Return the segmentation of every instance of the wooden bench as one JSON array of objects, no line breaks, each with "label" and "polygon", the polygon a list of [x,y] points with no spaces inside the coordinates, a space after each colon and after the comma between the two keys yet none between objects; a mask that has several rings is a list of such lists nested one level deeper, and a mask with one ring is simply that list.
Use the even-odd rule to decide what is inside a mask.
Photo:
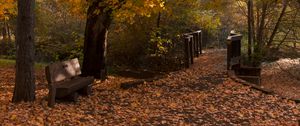
[{"label": "wooden bench", "polygon": [[77,58],[74,59],[62,62],[58,62],[51,64],[45,68],[46,80],[47,78],[49,91],[48,102],[48,106],[53,107],[57,98],[65,98],[70,99],[74,101],[76,101],[78,96],[78,93],[84,95],[90,95],[92,90],[92,84],[95,78],[91,77],[80,77],[81,73],[80,66],[79,62]]}]

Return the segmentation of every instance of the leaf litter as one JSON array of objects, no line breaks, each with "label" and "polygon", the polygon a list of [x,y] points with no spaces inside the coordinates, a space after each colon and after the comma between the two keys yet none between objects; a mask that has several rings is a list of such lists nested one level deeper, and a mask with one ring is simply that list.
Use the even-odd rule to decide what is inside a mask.
[{"label": "leaf litter", "polygon": [[0,68],[0,124],[5,126],[8,125],[60,125],[236,125],[292,125],[297,126],[300,118],[300,105],[292,101],[281,98],[275,95],[268,95],[238,83],[228,78],[226,74],[226,67],[225,50],[219,51],[209,51],[195,60],[195,64],[191,68],[169,73],[165,77],[153,82],[146,82],[133,88],[124,89],[120,88],[122,83],[133,81],[136,79],[117,76],[110,76],[105,82],[95,81],[93,88],[93,94],[88,97],[79,97],[78,102],[58,102],[53,109],[47,106],[47,97],[48,91],[43,71],[37,71],[37,82],[36,101],[32,103],[26,103],[14,104],[10,102],[13,94],[14,76],[14,70],[11,68]]}]

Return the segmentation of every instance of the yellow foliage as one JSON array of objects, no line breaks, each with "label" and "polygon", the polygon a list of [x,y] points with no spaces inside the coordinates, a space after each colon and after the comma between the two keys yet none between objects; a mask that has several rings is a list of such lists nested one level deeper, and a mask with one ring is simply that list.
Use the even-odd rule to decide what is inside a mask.
[{"label": "yellow foliage", "polygon": [[0,3],[0,20],[7,19],[9,18],[9,15],[16,15],[17,13],[16,4],[16,0],[1,0]]},{"label": "yellow foliage", "polygon": [[165,10],[165,2],[162,0],[126,0],[126,2],[122,6],[121,8],[114,11],[115,20],[121,22],[125,22],[134,23],[134,18],[135,16],[139,16],[152,17],[150,16],[154,13],[157,13],[163,10]]},{"label": "yellow foliage", "polygon": [[64,8],[64,9],[68,8],[69,13],[74,16],[76,16],[83,19],[86,17],[86,12],[85,12],[87,7],[87,3],[86,0],[56,0],[58,4],[57,4],[60,8]]},{"label": "yellow foliage", "polygon": [[[164,0],[125,0],[125,1],[121,3],[120,0],[104,0],[101,2],[99,2],[99,7],[106,7],[104,8],[113,10],[113,15],[117,21],[133,23],[135,15],[136,16],[143,16],[150,17],[152,13],[157,13],[160,11],[165,9],[165,4]],[[54,0],[59,4],[56,4],[62,8],[69,8],[71,14],[75,16],[79,16],[80,17],[85,18],[88,3],[96,2],[93,0]],[[99,14],[101,13],[100,9],[96,9],[94,13],[95,14]]]}]

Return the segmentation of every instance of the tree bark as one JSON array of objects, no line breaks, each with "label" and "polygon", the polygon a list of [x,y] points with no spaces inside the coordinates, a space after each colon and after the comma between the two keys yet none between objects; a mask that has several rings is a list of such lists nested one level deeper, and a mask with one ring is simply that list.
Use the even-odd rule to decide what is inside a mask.
[{"label": "tree bark", "polygon": [[9,25],[9,23],[6,24],[7,29],[8,41],[9,42],[13,41],[12,40],[11,35],[11,31]]},{"label": "tree bark", "polygon": [[161,15],[161,12],[159,12],[157,18],[157,23],[156,21],[157,25],[157,28],[160,28]]},{"label": "tree bark", "polygon": [[253,25],[254,25],[253,20],[254,20],[253,17],[253,2],[252,0],[248,0],[248,4],[247,2],[248,6],[248,56],[249,60],[251,60],[252,52],[253,39],[254,37],[253,32],[254,34],[253,30],[254,32]]},{"label": "tree bark", "polygon": [[2,29],[3,42],[4,41],[6,41],[8,37],[7,34],[6,21],[4,21],[4,25]]},{"label": "tree bark", "polygon": [[257,3],[256,6],[256,30],[255,28],[256,32],[255,33],[256,35],[254,39],[256,40],[253,40],[257,43],[255,44],[258,44],[258,32],[260,24],[260,22],[261,18],[260,20],[261,13],[260,15],[261,8]]},{"label": "tree bark", "polygon": [[263,39],[265,26],[266,14],[268,13],[266,13],[267,11],[268,3],[263,1],[262,5],[262,9],[260,10],[262,10],[259,26],[257,28],[257,45],[256,52],[261,53],[263,45],[264,45]]},{"label": "tree bark", "polygon": [[35,0],[18,0],[18,12],[17,21],[16,42],[16,76],[14,92],[12,101],[15,103],[18,102],[23,101],[27,102],[28,101],[34,101],[35,99],[35,86],[34,65],[34,10]]},{"label": "tree bark", "polygon": [[[94,2],[89,6],[87,14],[87,20],[85,32],[84,51],[84,56],[82,72],[83,76],[93,76],[97,79],[105,79],[107,75],[106,64],[107,36],[109,27],[111,23],[112,19],[111,15],[112,11],[108,9],[104,6],[103,7],[99,7],[99,3],[103,1],[97,1],[99,2]],[[98,13],[94,13],[98,11],[101,11]]]}]

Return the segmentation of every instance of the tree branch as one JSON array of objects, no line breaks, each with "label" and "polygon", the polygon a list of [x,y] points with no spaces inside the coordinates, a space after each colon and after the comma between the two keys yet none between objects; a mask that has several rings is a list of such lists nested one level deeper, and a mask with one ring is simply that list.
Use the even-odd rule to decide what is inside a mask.
[{"label": "tree branch", "polygon": [[275,25],[274,29],[268,42],[267,45],[268,49],[270,47],[276,34],[279,27],[282,19],[285,14],[286,9],[288,4],[288,1],[287,0],[283,0],[283,7],[279,17]]}]

